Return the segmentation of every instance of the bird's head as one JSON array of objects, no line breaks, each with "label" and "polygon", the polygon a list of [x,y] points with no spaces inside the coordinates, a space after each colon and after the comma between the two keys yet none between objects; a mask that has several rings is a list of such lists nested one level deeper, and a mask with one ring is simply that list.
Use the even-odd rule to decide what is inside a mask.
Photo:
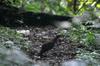
[{"label": "bird's head", "polygon": [[60,35],[57,35],[54,39],[55,42],[59,37],[63,36],[59,34]]}]

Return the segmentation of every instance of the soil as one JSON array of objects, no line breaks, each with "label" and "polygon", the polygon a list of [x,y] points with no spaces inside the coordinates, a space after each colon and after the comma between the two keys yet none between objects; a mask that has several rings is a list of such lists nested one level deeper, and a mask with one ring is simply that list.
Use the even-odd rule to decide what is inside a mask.
[{"label": "soil", "polygon": [[25,28],[30,30],[30,35],[26,37],[28,37],[28,38],[32,43],[28,52],[27,53],[29,56],[31,58],[35,61],[47,61],[51,63],[56,63],[64,61],[71,59],[75,59],[77,46],[75,45],[77,44],[75,44],[71,41],[67,35],[65,36],[62,35],[60,38],[59,37],[55,43],[54,42],[55,45],[52,49],[48,51],[43,54],[45,56],[41,58],[38,56],[39,51],[40,52],[42,45],[44,45],[44,44],[49,42],[53,40],[51,39],[54,39],[56,35],[60,34],[59,33],[59,29],[55,27],[50,25],[51,26],[39,27],[34,26],[36,27]]}]

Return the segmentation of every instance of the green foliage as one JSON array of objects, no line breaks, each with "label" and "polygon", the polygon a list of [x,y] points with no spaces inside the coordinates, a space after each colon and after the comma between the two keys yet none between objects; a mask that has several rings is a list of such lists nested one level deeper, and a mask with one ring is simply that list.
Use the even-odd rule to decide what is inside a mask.
[{"label": "green foliage", "polygon": [[76,14],[81,15],[83,12],[88,11],[94,11],[99,8],[100,8],[100,6],[98,5],[100,5],[99,1],[93,0],[73,0],[75,1],[71,0],[4,0],[5,2],[6,3],[10,5],[12,5],[20,8],[21,7],[28,11],[39,12],[43,12],[55,14],[62,15],[67,15],[65,14],[70,15],[68,14],[73,15],[78,15]]},{"label": "green foliage", "polygon": [[[27,4],[25,7],[26,11],[31,11],[36,12],[40,12],[41,6],[39,2],[35,2],[33,3]],[[38,6],[37,7],[37,5],[38,5]]]},{"label": "green foliage", "polygon": [[[3,0],[9,5],[16,6],[16,7],[21,8],[21,7],[27,11],[38,12],[42,12],[55,14],[60,15],[81,15],[85,12],[88,11],[90,13],[91,17],[91,19],[88,19],[88,21],[91,20],[93,21],[95,18],[95,16],[93,12],[97,13],[96,14],[96,16],[100,16],[99,7],[100,9],[100,4],[99,0],[77,0],[75,1],[77,2],[73,2],[76,0]],[[88,30],[86,26],[82,25],[73,25],[73,27],[67,32],[69,32],[68,35],[70,36],[70,40],[74,41],[73,42],[81,44],[85,46],[85,48],[76,48],[79,50],[76,52],[80,54],[77,54],[77,57],[93,63],[96,65],[94,66],[100,66],[100,56],[100,50],[95,50],[94,48],[96,48],[95,45],[95,36],[93,32],[91,31],[93,30]],[[28,41],[24,40],[24,39],[21,34],[19,34],[14,30],[8,28],[2,27],[0,27],[0,46],[3,47],[7,47],[5,48],[9,47],[16,46],[24,50],[24,49],[28,51],[29,45]],[[14,43],[12,44],[8,44],[7,41],[10,41]],[[87,17],[85,16],[83,17],[85,22],[86,22],[84,17]],[[95,11],[99,10],[98,11],[98,12]],[[64,33],[63,31],[62,34]],[[1,58],[1,53],[0,56]],[[98,51],[99,51],[98,53],[97,51]],[[91,64],[90,66],[92,66]],[[87,50],[88,49],[90,50]],[[3,60],[3,57],[2,58]]]},{"label": "green foliage", "polygon": [[100,64],[100,52],[95,52],[97,51],[90,52],[82,49],[76,52],[79,54],[77,54],[77,58],[82,59],[90,64],[88,65],[90,66],[99,66]]},{"label": "green foliage", "polygon": [[13,30],[8,29],[10,28],[0,27],[0,34],[1,38],[2,36],[6,38],[6,39],[9,38],[15,38],[15,39],[19,38],[21,37],[18,37],[22,35],[15,32],[17,31]]},{"label": "green foliage", "polygon": [[95,40],[95,38],[94,33],[90,30],[86,30],[88,29],[84,26],[82,25],[78,25],[73,27],[69,30],[69,35],[71,39],[73,42],[77,42],[81,44],[84,44],[85,46],[89,46],[94,44]]},{"label": "green foliage", "polygon": [[91,30],[87,30],[87,27],[82,25],[74,25],[73,28],[70,29],[68,35],[70,36],[70,40],[72,40],[75,44],[80,45],[84,46],[82,47],[75,48],[77,49],[77,53],[76,58],[81,59],[87,62],[88,64],[89,62],[89,66],[99,66],[100,65],[99,61],[100,63],[100,50],[98,50],[100,49],[96,50],[97,47],[96,46],[95,40],[96,38],[94,34]]},{"label": "green foliage", "polygon": [[24,0],[4,0],[6,4],[11,5],[17,7],[21,7],[22,6],[22,2],[24,2]]},{"label": "green foliage", "polygon": [[15,46],[20,48],[21,49],[25,51],[28,51],[29,45],[30,45],[26,39],[25,41],[22,35],[22,34],[17,33],[16,31],[11,29],[7,27],[0,27],[0,40],[1,38],[0,43],[0,47],[3,46],[1,47],[11,48]]}]

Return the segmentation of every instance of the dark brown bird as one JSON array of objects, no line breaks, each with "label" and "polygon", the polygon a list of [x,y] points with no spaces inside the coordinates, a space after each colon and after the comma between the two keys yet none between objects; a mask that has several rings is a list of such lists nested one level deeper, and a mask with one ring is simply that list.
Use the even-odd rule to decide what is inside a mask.
[{"label": "dark brown bird", "polygon": [[57,35],[52,41],[42,45],[42,47],[39,54],[40,57],[43,57],[43,53],[44,53],[50,50],[54,47],[57,40],[61,35]]}]

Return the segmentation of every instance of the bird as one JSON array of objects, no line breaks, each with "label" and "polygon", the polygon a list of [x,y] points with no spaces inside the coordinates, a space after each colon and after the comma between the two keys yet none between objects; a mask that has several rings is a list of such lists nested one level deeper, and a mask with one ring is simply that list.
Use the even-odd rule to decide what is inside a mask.
[{"label": "bird", "polygon": [[42,58],[44,53],[50,50],[54,47],[57,40],[61,35],[57,35],[53,40],[47,43],[43,44],[39,53],[37,54],[41,57],[39,58]]}]

